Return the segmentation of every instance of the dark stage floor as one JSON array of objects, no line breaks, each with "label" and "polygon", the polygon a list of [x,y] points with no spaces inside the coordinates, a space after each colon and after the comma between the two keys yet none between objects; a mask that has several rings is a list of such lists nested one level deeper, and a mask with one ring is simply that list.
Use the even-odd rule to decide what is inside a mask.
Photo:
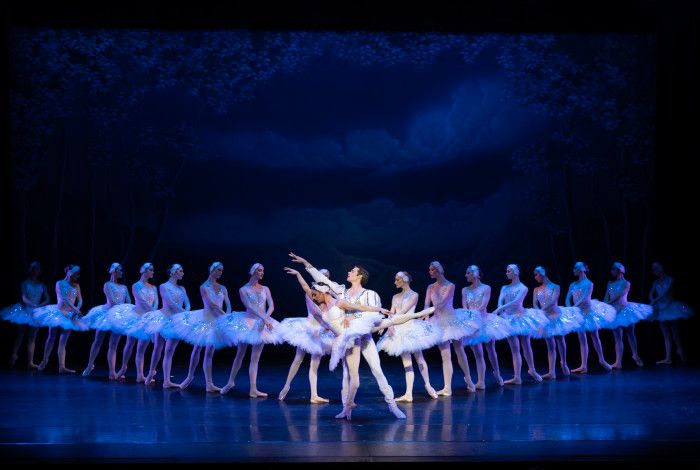
[{"label": "dark stage floor", "polygon": [[[443,460],[556,462],[612,459],[621,462],[671,460],[692,464],[700,460],[700,369],[698,365],[649,366],[609,373],[599,372],[537,384],[527,379],[523,385],[498,388],[489,375],[488,390],[469,395],[459,384],[461,377],[455,372],[456,395],[432,401],[424,392],[421,378],[416,379],[414,404],[400,404],[408,419],[398,421],[390,415],[365,364],[362,369],[362,382],[352,423],[332,418],[339,410],[339,370],[329,373],[323,360],[319,383],[320,394],[333,400],[329,405],[310,405],[305,362],[285,402],[279,402],[276,397],[286,374],[286,367],[262,364],[258,387],[271,395],[266,399],[249,399],[247,370],[239,376],[237,388],[227,396],[205,394],[201,367],[194,383],[187,391],[163,391],[159,384],[149,388],[134,383],[132,379],[122,384],[109,382],[102,370],[89,378],[12,370],[1,371],[0,404],[0,454],[4,461],[107,461],[322,461]],[[398,396],[404,391],[403,374],[396,361],[384,360],[387,375]],[[440,366],[434,365],[431,372],[434,387],[442,386]],[[228,371],[218,367],[215,383],[224,385]],[[183,379],[184,369],[174,370],[177,381]]]}]

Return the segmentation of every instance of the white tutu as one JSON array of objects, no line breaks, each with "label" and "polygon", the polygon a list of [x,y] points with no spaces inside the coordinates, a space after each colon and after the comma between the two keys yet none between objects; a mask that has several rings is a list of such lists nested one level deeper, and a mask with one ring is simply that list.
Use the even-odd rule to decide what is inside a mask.
[{"label": "white tutu", "polygon": [[377,343],[377,348],[393,356],[399,356],[404,353],[413,353],[428,349],[434,346],[440,342],[442,338],[442,333],[437,325],[426,320],[418,319],[413,319],[405,323],[389,327],[385,334],[381,337]]},{"label": "white tutu", "polygon": [[229,345],[248,344],[254,345],[259,344],[280,344],[284,342],[284,327],[281,323],[274,319],[270,319],[273,324],[273,329],[269,330],[265,325],[262,319],[254,314],[249,314],[245,312],[232,312],[232,313],[221,316],[218,321],[220,327],[227,340]]},{"label": "white tutu", "polygon": [[211,346],[218,349],[229,346],[230,342],[220,327],[219,320],[223,317],[201,310],[187,311],[174,314],[171,318],[171,331],[177,338],[193,345],[202,347]]},{"label": "white tutu", "polygon": [[646,320],[657,321],[669,321],[690,318],[694,313],[693,309],[687,304],[681,301],[672,301],[663,305],[657,304],[653,307],[655,312]]},{"label": "white tutu", "polygon": [[594,331],[603,328],[609,328],[612,322],[615,320],[616,314],[614,307],[604,302],[593,299],[590,300],[590,308],[581,308],[584,319],[584,324],[576,331]]},{"label": "white tutu", "polygon": [[340,336],[336,337],[333,343],[330,361],[329,362],[329,369],[333,371],[344,356],[346,351],[351,348],[355,344],[357,339],[362,337],[371,333],[374,326],[380,322],[385,318],[383,314],[379,312],[362,312],[361,316],[353,317],[348,327],[344,329]]},{"label": "white tutu", "polygon": [[472,335],[464,338],[464,345],[467,346],[490,342],[492,340],[500,340],[508,337],[512,335],[510,328],[510,324],[503,318],[499,317],[498,315],[488,314],[484,319],[483,315],[478,312],[481,319],[481,323],[479,329]]},{"label": "white tutu", "polygon": [[441,312],[436,312],[428,321],[436,325],[441,334],[440,343],[442,343],[453,340],[458,340],[465,337],[471,336],[479,330],[482,321],[476,316],[481,314],[475,311],[462,308],[454,309],[454,314]]},{"label": "white tutu", "polygon": [[625,327],[631,325],[652,315],[653,309],[651,305],[632,302],[629,302],[626,306],[617,311],[615,319],[608,328],[612,329],[620,327]]},{"label": "white tutu", "polygon": [[111,326],[111,331],[117,334],[130,336],[142,340],[150,339],[152,337],[143,330],[143,325],[140,323],[143,316],[136,312],[136,306],[133,304],[120,304],[110,308],[107,314],[107,318]]},{"label": "white tutu", "polygon": [[315,355],[319,355],[330,354],[335,336],[333,332],[312,324],[307,317],[295,317],[291,318],[285,318],[281,323],[283,327],[283,335],[284,341],[293,346],[297,347],[310,354]]},{"label": "white tutu", "polygon": [[166,313],[163,309],[159,309],[145,313],[134,328],[135,330],[139,329],[151,336],[158,334],[163,338],[168,339],[183,339],[175,332],[173,319],[176,315],[180,315],[185,312],[173,314]]},{"label": "white tutu", "polygon": [[511,336],[534,336],[538,331],[549,323],[549,320],[543,310],[531,308],[523,308],[523,311],[518,313],[502,313],[501,317],[509,323],[509,327],[511,331]]},{"label": "white tutu", "polygon": [[59,327],[68,330],[85,331],[88,329],[88,325],[78,318],[72,320],[69,316],[71,312],[64,312],[60,310],[57,304],[53,304],[38,308],[34,310],[34,318],[38,325],[46,327]]},{"label": "white tutu", "polygon": [[101,331],[111,331],[112,329],[108,314],[110,308],[106,303],[92,308],[88,312],[81,320],[87,324],[89,328]]},{"label": "white tutu", "polygon": [[583,314],[579,308],[575,307],[557,307],[558,313],[557,317],[553,319],[549,319],[548,323],[532,336],[535,338],[547,338],[566,335],[581,328],[584,323],[584,319]]},{"label": "white tutu", "polygon": [[28,325],[33,327],[40,326],[36,321],[33,315],[33,309],[30,307],[22,303],[16,303],[0,311],[0,318],[6,321],[21,325]]}]

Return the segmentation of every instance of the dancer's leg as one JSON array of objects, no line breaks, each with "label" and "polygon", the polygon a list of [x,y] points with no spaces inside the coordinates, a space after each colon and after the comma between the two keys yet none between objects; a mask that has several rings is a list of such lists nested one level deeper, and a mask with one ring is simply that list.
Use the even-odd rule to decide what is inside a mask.
[{"label": "dancer's leg", "polygon": [[489,361],[493,370],[493,373],[496,379],[499,386],[503,386],[504,382],[500,374],[500,370],[498,360],[497,352],[495,347],[496,341],[493,339],[486,344]]},{"label": "dancer's leg", "polygon": [[309,369],[309,380],[311,393],[310,402],[315,404],[322,403],[328,403],[329,400],[318,395],[317,385],[318,371],[319,366],[321,359],[322,355],[312,355],[311,357]]},{"label": "dancer's leg", "polygon": [[344,360],[344,366],[347,370],[348,381],[347,388],[348,392],[347,393],[346,401],[343,405],[343,409],[335,418],[340,419],[345,418],[351,421],[352,408],[348,405],[354,401],[354,398],[360,383],[359,378],[359,365],[361,354],[361,350],[360,346],[355,345],[347,351]]},{"label": "dancer's leg", "polygon": [[547,373],[541,376],[544,379],[556,379],[556,370],[555,372],[556,364],[556,346],[554,337],[549,337],[544,339],[547,347],[548,359],[548,365],[549,369]]},{"label": "dancer's leg", "polygon": [[398,402],[412,402],[413,400],[412,394],[414,381],[414,373],[413,369],[412,360],[410,353],[403,353],[401,356],[403,367],[405,374],[406,386],[406,390],[405,394],[395,399]]},{"label": "dancer's leg", "polygon": [[567,363],[566,354],[567,356],[566,340],[565,336],[557,336],[555,340],[558,350],[560,358],[560,364],[563,374],[566,376],[570,375],[570,371]]},{"label": "dancer's leg", "polygon": [[38,367],[34,362],[34,356],[36,340],[37,335],[39,329],[35,327],[29,327],[27,342],[27,368],[32,369],[37,369]]},{"label": "dancer's leg", "polygon": [[110,335],[107,358],[108,362],[109,372],[109,380],[117,380],[118,376],[116,370],[116,362],[117,350],[121,335],[112,332]]},{"label": "dancer's leg", "polygon": [[467,356],[464,349],[464,345],[462,339],[458,340],[452,340],[452,346],[455,352],[457,359],[457,361],[464,374],[464,379],[467,386],[467,390],[470,392],[475,392],[475,386],[471,378],[469,365]]},{"label": "dancer's leg", "polygon": [[66,349],[68,340],[70,336],[71,332],[70,330],[62,330],[59,339],[57,354],[58,353],[59,370],[59,374],[66,373],[75,373],[75,370],[69,369],[65,366]]},{"label": "dancer's leg", "polygon": [[661,330],[664,338],[665,352],[665,358],[661,360],[657,361],[657,364],[672,364],[672,340],[671,331],[669,327],[668,322],[660,321],[659,324]]},{"label": "dancer's leg", "polygon": [[431,398],[438,398],[437,392],[435,391],[430,382],[428,366],[421,351],[416,351],[413,355],[416,360],[418,367],[420,373],[423,379],[425,388]]},{"label": "dancer's leg", "polygon": [[587,373],[587,367],[588,353],[589,351],[587,338],[586,331],[578,331],[577,334],[579,341],[580,347],[581,365],[578,367],[572,370],[572,372],[577,373]]},{"label": "dancer's leg", "polygon": [[616,360],[612,367],[616,369],[622,369],[622,361],[624,350],[623,333],[624,335],[623,327],[618,327],[613,330],[615,345]]},{"label": "dancer's leg", "polygon": [[590,332],[591,340],[594,349],[598,355],[599,363],[604,369],[608,371],[612,369],[611,365],[605,361],[602,345],[599,334],[599,330],[595,330]]},{"label": "dancer's leg", "polygon": [[442,342],[438,346],[441,356],[444,382],[444,388],[437,392],[439,396],[451,396],[452,392],[451,385],[453,370],[451,359],[451,350],[449,342]]},{"label": "dancer's leg", "polygon": [[526,362],[528,366],[528,373],[535,381],[540,382],[542,381],[542,377],[537,373],[534,361],[533,352],[531,346],[530,336],[520,336],[520,343]]},{"label": "dancer's leg", "polygon": [[257,388],[257,379],[259,360],[263,349],[265,344],[261,343],[259,344],[253,345],[251,355],[249,367],[249,377],[250,381],[249,396],[254,398],[257,397],[266,397],[269,395],[267,393],[259,391]]},{"label": "dancer's leg", "polygon": [[13,347],[12,353],[10,361],[10,367],[14,366],[18,358],[18,352],[21,345],[24,339],[26,332],[27,326],[22,324],[18,326],[17,333],[15,341]]},{"label": "dancer's leg", "polygon": [[514,377],[503,382],[506,384],[521,384],[521,375],[522,359],[520,351],[520,345],[518,336],[512,336],[507,338],[510,349],[511,349],[513,366],[514,370]]},{"label": "dancer's leg", "polygon": [[100,330],[96,330],[95,333],[94,339],[92,343],[89,355],[89,360],[87,365],[85,369],[82,373],[82,376],[87,376],[93,371],[94,367],[94,362],[100,350],[103,343],[104,338],[107,332]]},{"label": "dancer's leg", "polygon": [[[370,334],[361,339],[361,352],[369,366],[389,407],[390,410],[394,416],[401,419],[405,419],[405,414],[399,409],[395,403],[393,389],[389,384],[381,368],[380,359],[376,345]],[[354,394],[348,398],[348,403],[352,405],[354,402]]]},{"label": "dancer's leg", "polygon": [[187,388],[194,378],[194,375],[199,363],[201,350],[201,346],[194,346],[191,354],[189,367],[187,376],[183,382],[179,386],[180,389],[184,389]]},{"label": "dancer's leg", "polygon": [[139,339],[137,344],[136,353],[136,364],[137,374],[136,383],[143,383],[147,380],[144,374],[144,366],[146,349],[150,343],[150,340],[143,340]]},{"label": "dancer's leg", "polygon": [[49,359],[54,347],[57,334],[57,327],[50,327],[49,329],[47,338],[45,342],[43,358],[41,362],[38,367],[38,370],[44,370],[48,363]]},{"label": "dancer's leg", "polygon": [[676,351],[680,358],[682,362],[686,362],[687,360],[685,355],[683,349],[680,336],[679,327],[679,320],[673,320],[671,323],[671,329],[674,341],[676,345]]},{"label": "dancer's leg", "polygon": [[470,347],[475,357],[475,361],[477,369],[477,384],[475,385],[476,389],[483,390],[485,389],[485,373],[486,367],[482,343],[479,343]]},{"label": "dancer's leg", "polygon": [[165,349],[162,367],[163,367],[163,388],[174,388],[179,386],[171,381],[171,373],[172,361],[176,348],[179,343],[179,339],[167,339],[165,345]]},{"label": "dancer's leg", "polygon": [[237,350],[236,355],[233,362],[230,374],[227,384],[223,387],[220,393],[223,394],[227,393],[231,389],[235,387],[235,379],[239,370],[240,370],[241,366],[247,350],[248,344],[242,343],[237,346]]},{"label": "dancer's leg", "polygon": [[118,378],[124,378],[127,370],[128,369],[128,365],[132,355],[134,347],[137,341],[136,339],[128,335],[122,354],[122,364],[120,369],[117,373]]},{"label": "dancer's leg", "polygon": [[638,354],[637,344],[635,332],[635,324],[632,324],[624,328],[625,333],[631,350],[633,359],[639,367],[643,366],[643,362]]},{"label": "dancer's leg", "polygon": [[290,366],[285,384],[283,388],[280,392],[278,396],[278,400],[284,400],[290,388],[293,379],[297,373],[302,362],[306,354],[304,350],[298,347],[296,349],[295,356]]},{"label": "dancer's leg", "polygon": [[221,389],[213,384],[213,372],[212,368],[213,358],[215,351],[215,346],[207,346],[205,349],[203,367],[205,379],[206,390],[207,392],[216,393],[220,392]]},{"label": "dancer's leg", "polygon": [[162,355],[164,348],[165,344],[165,340],[156,332],[153,336],[153,342],[154,346],[152,352],[151,359],[149,367],[149,372],[146,378],[145,383],[148,385],[152,383],[157,372],[157,367]]}]

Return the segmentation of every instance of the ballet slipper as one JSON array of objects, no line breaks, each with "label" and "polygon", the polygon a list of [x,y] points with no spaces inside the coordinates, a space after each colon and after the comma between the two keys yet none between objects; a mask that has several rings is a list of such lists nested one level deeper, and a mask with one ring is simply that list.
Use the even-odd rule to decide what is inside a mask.
[{"label": "ballet slipper", "polygon": [[289,387],[284,387],[280,392],[278,396],[278,400],[283,401],[286,397],[289,391]]},{"label": "ballet slipper", "polygon": [[231,382],[229,382],[221,389],[220,394],[224,395],[225,394],[235,387],[235,383]]},{"label": "ballet slipper", "polygon": [[93,366],[87,367],[86,368],[82,373],[82,376],[85,377],[89,376],[94,369],[94,364]]},{"label": "ballet slipper", "polygon": [[395,399],[396,402],[409,402],[409,403],[413,401],[413,397],[406,394],[403,395]]},{"label": "ballet slipper", "polygon": [[514,377],[510,379],[504,381],[504,384],[508,384],[519,385],[522,383],[521,379],[518,377]]},{"label": "ballet slipper", "polygon": [[315,396],[310,398],[310,403],[315,404],[320,404],[329,403],[329,400],[325,398],[319,396]]}]

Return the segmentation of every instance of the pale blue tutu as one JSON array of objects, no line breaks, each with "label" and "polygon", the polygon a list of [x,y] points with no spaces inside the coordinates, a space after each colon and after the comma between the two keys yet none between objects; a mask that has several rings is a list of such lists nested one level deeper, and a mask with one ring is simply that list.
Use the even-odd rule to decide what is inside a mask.
[{"label": "pale blue tutu", "polygon": [[57,327],[67,330],[84,331],[88,330],[88,325],[79,318],[71,319],[70,317],[71,313],[64,312],[60,310],[58,304],[54,304],[34,309],[34,317],[36,321],[40,326],[52,328]]},{"label": "pale blue tutu", "polygon": [[479,329],[472,335],[464,338],[464,346],[471,346],[489,342],[492,340],[500,340],[508,337],[512,335],[510,328],[510,324],[503,318],[502,318],[497,315],[489,314],[484,318],[480,312],[481,322]]},{"label": "pale blue tutu", "polygon": [[481,314],[477,311],[461,308],[454,309],[454,314],[441,312],[436,312],[428,321],[436,325],[441,334],[439,343],[442,343],[467,337],[472,335],[479,330],[481,320],[476,317]]},{"label": "pale blue tutu", "polygon": [[110,308],[106,303],[92,308],[88,312],[82,319],[87,324],[90,329],[101,331],[111,331],[112,327],[110,322],[108,313]]},{"label": "pale blue tutu", "polygon": [[575,307],[557,307],[558,311],[558,316],[552,320],[551,318],[546,325],[540,329],[537,333],[532,336],[535,338],[547,338],[566,335],[581,328],[584,323],[584,319],[583,314],[579,308]]},{"label": "pale blue tutu", "polygon": [[528,308],[524,308],[522,312],[518,313],[512,313],[508,312],[500,314],[503,319],[509,324],[509,328],[511,331],[511,336],[532,336],[538,333],[538,331],[549,323],[549,320],[544,312],[540,309]]},{"label": "pale blue tutu", "polygon": [[137,339],[144,340],[151,339],[151,336],[143,330],[142,316],[136,312],[136,306],[133,304],[119,304],[108,310],[107,317],[111,325],[111,331],[117,334],[129,336]]},{"label": "pale blue tutu", "polygon": [[174,313],[176,314],[167,313],[162,309],[146,312],[142,317],[137,328],[141,328],[146,333],[152,336],[158,333],[162,338],[169,339],[181,339],[174,330],[174,324],[173,319],[176,315],[180,315],[185,312]]},{"label": "pale blue tutu", "polygon": [[647,318],[647,320],[654,321],[669,321],[690,318],[694,313],[693,309],[687,304],[681,301],[672,301],[664,305],[654,304],[654,311],[652,315]]},{"label": "pale blue tutu", "polygon": [[41,326],[41,325],[37,323],[33,315],[33,309],[20,302],[7,307],[0,312],[0,319],[20,325],[26,325],[34,327]]},{"label": "pale blue tutu", "polygon": [[653,309],[651,305],[632,302],[629,302],[626,306],[617,311],[615,319],[608,328],[612,329],[620,327],[626,327],[645,319],[652,315]]},{"label": "pale blue tutu", "polygon": [[371,333],[375,325],[379,323],[385,318],[383,314],[379,312],[363,312],[358,316],[353,316],[348,327],[344,329],[340,336],[336,337],[333,343],[330,361],[329,362],[329,369],[334,370],[340,361],[344,358],[346,351],[350,349],[355,345],[357,340],[362,337]]},{"label": "pale blue tutu", "polygon": [[385,333],[376,344],[378,349],[383,351],[392,356],[400,356],[404,353],[413,353],[425,350],[430,348],[441,342],[442,337],[442,333],[437,325],[426,320],[420,319],[413,319],[405,323],[389,327]]},{"label": "pale blue tutu", "polygon": [[285,328],[281,323],[274,319],[270,319],[273,324],[273,329],[269,330],[265,325],[262,319],[254,314],[249,314],[245,312],[233,312],[221,316],[218,321],[219,326],[227,340],[229,345],[248,344],[252,345],[263,344],[280,344],[284,342],[284,336]]},{"label": "pale blue tutu", "polygon": [[615,319],[616,313],[614,307],[604,302],[593,299],[590,302],[590,309],[581,308],[584,319],[584,323],[577,331],[581,332],[598,330],[602,328],[609,328],[611,324]]},{"label": "pale blue tutu", "polygon": [[317,325],[312,325],[307,317],[293,317],[284,319],[280,322],[283,327],[283,335],[284,341],[293,346],[297,347],[310,354],[315,355],[321,355],[330,354],[333,342],[335,337],[334,333]]},{"label": "pale blue tutu", "polygon": [[193,345],[203,347],[212,346],[217,349],[229,346],[230,342],[220,327],[219,322],[222,317],[202,309],[182,312],[176,314],[171,317],[172,324],[171,329],[172,333],[182,340]]}]

